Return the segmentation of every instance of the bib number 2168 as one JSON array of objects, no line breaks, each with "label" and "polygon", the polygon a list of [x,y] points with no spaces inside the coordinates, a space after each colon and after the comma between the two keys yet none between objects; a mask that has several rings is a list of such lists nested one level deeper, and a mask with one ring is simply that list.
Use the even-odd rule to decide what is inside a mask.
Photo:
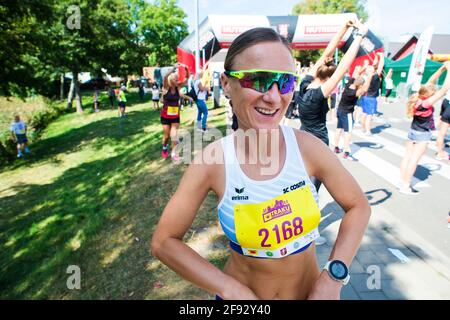
[{"label": "bib number 2168", "polygon": [[286,241],[290,239],[294,236],[299,236],[303,231],[302,220],[299,216],[290,221],[287,220],[281,223],[281,229],[278,223],[270,230],[263,228],[259,230],[258,235],[263,238],[261,242],[261,247],[269,248],[273,244],[268,244],[267,241],[270,235],[270,231],[273,231],[275,233],[277,244],[281,244],[282,240]]}]

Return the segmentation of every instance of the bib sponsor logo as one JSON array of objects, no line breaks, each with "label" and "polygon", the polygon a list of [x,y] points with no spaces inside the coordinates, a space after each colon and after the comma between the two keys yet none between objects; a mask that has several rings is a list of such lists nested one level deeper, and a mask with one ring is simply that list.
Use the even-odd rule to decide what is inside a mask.
[{"label": "bib sponsor logo", "polygon": [[[247,200],[249,200],[249,198],[250,197],[241,195],[239,196],[232,196],[232,201]],[[245,188],[235,188],[235,192],[238,194],[243,194],[245,190]]]},{"label": "bib sponsor logo", "polygon": [[258,251],[256,250],[248,250],[248,254],[251,255],[258,255]]},{"label": "bib sponsor logo", "polygon": [[285,248],[283,248],[280,250],[280,254],[283,256],[285,256],[287,253],[287,249]]},{"label": "bib sponsor logo", "polygon": [[304,187],[306,184],[305,180],[291,186],[287,188],[285,188],[283,189],[283,193],[285,194],[291,191],[293,191],[300,188]]},{"label": "bib sponsor logo", "polygon": [[273,253],[271,252],[266,252],[266,255],[269,257],[273,257]]},{"label": "bib sponsor logo", "polygon": [[287,200],[285,201],[281,200],[277,200],[276,199],[274,207],[268,206],[267,208],[263,209],[263,219],[264,223],[289,214],[293,212],[290,205]]},{"label": "bib sponsor logo", "polygon": [[297,242],[294,243],[294,248],[297,249],[299,248],[300,244]]}]

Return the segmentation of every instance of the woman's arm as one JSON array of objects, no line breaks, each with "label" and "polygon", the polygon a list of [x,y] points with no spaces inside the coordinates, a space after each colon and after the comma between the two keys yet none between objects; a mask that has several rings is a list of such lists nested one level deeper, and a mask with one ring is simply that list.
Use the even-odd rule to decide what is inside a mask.
[{"label": "woman's arm", "polygon": [[435,85],[438,79],[439,79],[442,74],[446,69],[447,68],[445,64],[444,64],[431,76],[427,82],[427,85]]},{"label": "woman's arm", "polygon": [[377,67],[376,73],[379,75],[377,76],[381,76],[384,69],[385,61],[384,54],[382,52],[378,52],[377,55],[379,58],[378,65],[378,69]]},{"label": "woman's arm", "polygon": [[[432,96],[426,100],[426,104],[433,105],[443,97],[450,89],[450,61],[446,61],[443,67],[447,70],[447,73],[445,81],[443,85],[440,90],[439,90]],[[433,76],[440,72],[439,76],[436,78],[439,78],[440,74],[444,71],[439,71],[442,67],[433,75]]]},{"label": "woman's arm", "polygon": [[[349,267],[359,247],[368,224],[371,213],[371,210],[366,197],[356,181],[348,171],[343,167],[341,163],[328,147],[315,137],[308,133],[296,131],[297,137],[307,170],[309,175],[317,178],[322,181],[329,192],[334,199],[344,210],[345,214],[342,220],[334,247],[330,255],[329,260],[341,260]],[[309,299],[338,299],[342,284],[330,278],[327,271],[323,271],[315,285]]]},{"label": "woman's arm", "polygon": [[193,221],[200,206],[211,188],[210,166],[196,163],[202,163],[202,153],[200,153],[186,171],[176,191],[165,208],[152,239],[151,249],[153,255],[185,279],[213,294],[218,294],[224,299],[257,299],[253,292],[234,278],[227,275],[205,259],[183,242],[183,238]]},{"label": "woman's arm", "polygon": [[328,97],[332,92],[337,85],[342,79],[345,74],[350,67],[358,52],[364,35],[369,31],[365,25],[360,25],[359,30],[359,35],[355,37],[350,47],[342,59],[334,73],[325,83],[321,85],[322,91],[324,97]]},{"label": "woman's arm", "polygon": [[368,77],[367,78],[364,83],[362,87],[357,91],[356,96],[359,97],[363,96],[368,90],[370,86],[371,81],[375,72],[373,67],[368,67],[367,72]]},{"label": "woman's arm", "polygon": [[322,55],[312,68],[308,71],[308,74],[314,77],[315,77],[318,69],[321,65],[323,65],[326,59],[332,57],[341,40],[344,36],[348,30],[349,28],[353,26],[355,22],[352,20],[348,20],[342,27],[329,43]]},{"label": "woman's arm", "polygon": [[163,84],[163,89],[167,91],[169,89],[169,85],[168,80],[169,76],[176,71],[177,67],[177,65],[173,66],[171,71],[166,73],[165,77],[164,75]]},{"label": "woman's arm", "polygon": [[186,74],[184,81],[179,83],[178,86],[179,90],[180,89],[185,86],[187,85],[190,75],[189,69],[188,69],[187,65],[182,64],[184,65],[183,66],[185,70],[185,76]]}]

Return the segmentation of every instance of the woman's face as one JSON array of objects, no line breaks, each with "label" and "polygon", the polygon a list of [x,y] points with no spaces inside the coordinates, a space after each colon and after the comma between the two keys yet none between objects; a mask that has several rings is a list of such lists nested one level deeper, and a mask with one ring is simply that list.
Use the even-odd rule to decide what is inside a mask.
[{"label": "woman's face", "polygon": [[[277,128],[293,96],[293,92],[282,95],[278,89],[278,84],[274,83],[270,90],[265,93],[261,93],[255,90],[248,88],[242,88],[239,83],[238,79],[226,76],[222,73],[222,84],[225,94],[232,100],[233,106],[233,111],[236,115],[238,120],[239,128],[246,129],[250,128],[259,129],[266,129]],[[276,42],[260,43],[248,48],[235,57],[232,68],[236,70],[262,69],[282,71],[295,72],[295,64],[292,56],[290,52],[283,44]]]}]

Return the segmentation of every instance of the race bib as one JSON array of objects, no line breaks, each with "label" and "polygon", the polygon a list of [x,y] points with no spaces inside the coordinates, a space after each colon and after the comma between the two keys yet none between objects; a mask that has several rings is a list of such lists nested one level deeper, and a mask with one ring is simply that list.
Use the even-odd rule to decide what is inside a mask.
[{"label": "race bib", "polygon": [[239,204],[235,206],[234,211],[236,234],[237,239],[243,251],[244,255],[250,256],[270,258],[282,258],[289,255],[294,252],[307,245],[319,237],[318,227],[321,215],[317,204],[309,187],[305,187],[277,197],[265,202],[256,204]]},{"label": "race bib", "polygon": [[167,109],[167,115],[170,116],[178,116],[179,114],[179,106],[168,106]]}]

